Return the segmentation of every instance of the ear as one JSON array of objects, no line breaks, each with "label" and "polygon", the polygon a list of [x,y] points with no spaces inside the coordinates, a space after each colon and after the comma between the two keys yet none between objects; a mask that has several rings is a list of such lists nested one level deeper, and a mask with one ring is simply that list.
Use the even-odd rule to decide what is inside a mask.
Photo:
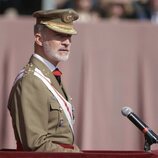
[{"label": "ear", "polygon": [[43,42],[42,35],[40,33],[36,33],[35,36],[35,43],[40,46],[43,46]]}]

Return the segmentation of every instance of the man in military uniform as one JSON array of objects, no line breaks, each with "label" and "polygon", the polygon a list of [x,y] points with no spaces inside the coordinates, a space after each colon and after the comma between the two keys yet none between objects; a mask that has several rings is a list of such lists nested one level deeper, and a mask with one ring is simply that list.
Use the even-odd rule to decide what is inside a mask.
[{"label": "man in military uniform", "polygon": [[32,14],[36,19],[36,23],[34,29],[35,43],[34,41],[35,53],[31,57],[29,63],[19,73],[16,78],[12,89],[9,97],[8,106],[12,119],[15,136],[17,143],[17,150],[30,151],[42,151],[69,152],[80,152],[79,148],[74,144],[73,121],[74,120],[73,113],[73,108],[70,102],[70,99],[65,90],[60,79],[60,75],[62,74],[57,67],[57,64],[68,59],[70,52],[71,40],[71,36],[77,33],[73,25],[73,21],[78,20],[78,14],[74,10],[70,9],[63,9],[59,10],[55,10],[37,11]]}]

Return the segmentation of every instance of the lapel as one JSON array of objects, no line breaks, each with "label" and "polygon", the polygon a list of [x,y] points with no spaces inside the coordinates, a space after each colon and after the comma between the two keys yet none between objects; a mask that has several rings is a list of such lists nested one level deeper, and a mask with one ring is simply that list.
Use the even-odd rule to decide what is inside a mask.
[{"label": "lapel", "polygon": [[66,92],[65,95],[64,96],[64,93],[61,86],[59,84],[55,77],[47,66],[42,62],[38,59],[33,56],[31,56],[29,63],[31,63],[41,71],[44,75],[45,76],[50,79],[51,83],[55,89],[66,99],[68,98],[65,98]]}]

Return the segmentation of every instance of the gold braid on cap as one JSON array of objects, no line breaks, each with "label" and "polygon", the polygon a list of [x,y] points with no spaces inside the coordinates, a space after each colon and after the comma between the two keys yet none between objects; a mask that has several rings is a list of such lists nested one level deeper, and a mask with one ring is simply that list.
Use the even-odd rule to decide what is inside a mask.
[{"label": "gold braid on cap", "polygon": [[55,29],[57,31],[62,31],[63,32],[64,31],[66,33],[77,33],[72,26],[73,25],[67,24],[67,25],[59,23],[51,22],[53,21],[46,22],[42,21],[41,23],[45,25],[51,29]]}]

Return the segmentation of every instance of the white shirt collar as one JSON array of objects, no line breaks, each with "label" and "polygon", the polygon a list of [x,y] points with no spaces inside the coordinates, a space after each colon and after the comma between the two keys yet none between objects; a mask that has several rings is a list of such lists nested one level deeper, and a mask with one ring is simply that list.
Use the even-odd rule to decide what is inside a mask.
[{"label": "white shirt collar", "polygon": [[34,52],[33,56],[38,59],[43,63],[52,71],[54,71],[56,68],[54,65],[44,58],[39,55],[35,53]]}]

